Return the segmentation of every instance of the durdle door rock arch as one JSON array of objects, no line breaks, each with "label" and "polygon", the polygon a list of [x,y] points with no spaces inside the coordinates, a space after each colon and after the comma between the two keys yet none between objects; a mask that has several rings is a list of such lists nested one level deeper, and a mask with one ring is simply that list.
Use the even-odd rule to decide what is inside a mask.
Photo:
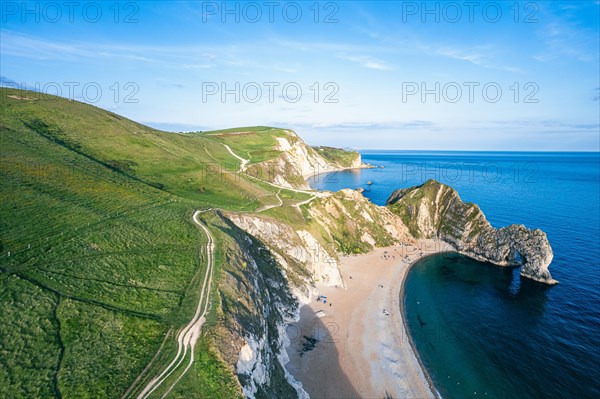
[{"label": "durdle door rock arch", "polygon": [[415,238],[438,238],[450,244],[460,253],[478,260],[492,263],[501,266],[515,266],[522,265],[521,272],[522,276],[547,284],[557,284],[547,269],[553,258],[552,249],[544,232],[538,229],[532,230],[524,226],[515,224],[498,229],[492,227],[479,207],[475,204],[463,202],[455,190],[434,180],[428,180],[424,185],[395,190],[387,201],[387,206],[401,218]]}]

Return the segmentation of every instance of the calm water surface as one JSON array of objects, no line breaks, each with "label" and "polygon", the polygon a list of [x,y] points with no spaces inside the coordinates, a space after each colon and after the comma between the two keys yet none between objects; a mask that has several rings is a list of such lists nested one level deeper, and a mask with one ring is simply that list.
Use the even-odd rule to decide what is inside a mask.
[{"label": "calm water surface", "polygon": [[493,226],[500,227],[515,223],[542,229],[547,233],[555,255],[549,271],[561,283],[551,287],[520,278],[518,269],[501,268],[477,262],[456,254],[443,254],[426,258],[413,267],[407,276],[404,301],[409,331],[420,355],[441,394],[448,398],[600,398],[600,153],[434,152],[396,152],[363,152],[363,161],[385,168],[340,172],[313,177],[311,185],[320,189],[365,188],[365,196],[382,206],[393,189],[418,185],[432,177],[457,189],[463,200],[478,203]]}]

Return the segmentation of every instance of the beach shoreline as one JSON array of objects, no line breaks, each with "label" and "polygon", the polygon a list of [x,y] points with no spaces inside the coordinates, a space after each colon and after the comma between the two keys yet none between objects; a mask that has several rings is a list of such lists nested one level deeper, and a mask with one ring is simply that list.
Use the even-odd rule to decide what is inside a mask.
[{"label": "beach shoreline", "polygon": [[300,318],[297,322],[289,324],[287,330],[290,342],[286,350],[290,360],[286,368],[311,396],[316,398],[371,397],[436,398],[438,394],[429,375],[417,353],[407,328],[404,316],[403,289],[407,273],[414,264],[426,256],[452,250],[446,243],[430,240],[422,240],[416,245],[408,244],[376,249],[369,254],[343,257],[340,262],[340,268],[346,288],[337,287],[317,286],[321,299],[315,298],[300,309]]},{"label": "beach shoreline", "polygon": [[406,322],[404,300],[405,283],[409,272],[416,263],[430,256],[446,253],[452,253],[457,251],[451,250],[441,250],[441,251],[425,255],[410,263],[407,270],[404,274],[400,286],[399,303],[399,307],[405,332],[413,353],[417,360],[432,393],[437,399],[442,399],[441,395],[437,389],[429,372],[425,366],[417,350],[412,337],[409,332],[407,323]]}]

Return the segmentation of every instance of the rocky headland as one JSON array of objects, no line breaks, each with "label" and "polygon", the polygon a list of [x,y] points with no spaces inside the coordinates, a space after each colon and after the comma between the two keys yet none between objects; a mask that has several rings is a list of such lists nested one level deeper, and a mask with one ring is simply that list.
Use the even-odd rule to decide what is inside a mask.
[{"label": "rocky headland", "polygon": [[414,238],[437,238],[450,244],[460,253],[478,260],[501,266],[522,266],[520,275],[547,284],[554,284],[558,282],[552,278],[548,268],[554,256],[545,232],[538,229],[531,230],[522,225],[515,224],[497,229],[492,227],[477,204],[462,202],[456,190],[434,180],[430,180],[420,186],[406,188],[394,191],[387,201],[388,208],[400,217]]}]

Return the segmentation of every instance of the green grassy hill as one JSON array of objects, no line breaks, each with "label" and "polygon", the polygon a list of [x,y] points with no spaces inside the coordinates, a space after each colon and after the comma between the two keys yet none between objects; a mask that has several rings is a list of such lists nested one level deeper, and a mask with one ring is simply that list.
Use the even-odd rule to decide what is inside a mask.
[{"label": "green grassy hill", "polygon": [[[51,96],[29,95],[40,100],[31,101],[9,98],[11,89],[3,89],[3,129],[16,132],[27,130],[65,149],[78,154],[102,166],[112,169],[120,175],[180,197],[230,209],[253,210],[269,202],[267,197],[274,190],[258,186],[247,177],[236,173],[241,162],[229,153],[222,143],[226,140],[234,151],[250,156],[253,162],[277,155],[278,151],[270,150],[275,144],[274,136],[284,134],[282,129],[266,128],[267,134],[254,128],[191,134],[183,134],[162,132],[131,121],[112,113],[85,104]],[[246,133],[248,129],[252,132],[251,137]]]},{"label": "green grassy hill", "polygon": [[[169,329],[189,317],[189,308],[185,306],[198,293],[196,277],[205,263],[199,250],[204,238],[189,217],[201,201],[189,182],[178,183],[174,176],[177,171],[192,171],[195,157],[165,149],[173,145],[161,133],[90,106],[53,97],[30,101],[17,99],[30,94],[2,88],[0,139],[0,196],[0,302],[3,308],[0,354],[0,397],[119,397],[150,360]],[[222,194],[223,201],[239,208],[253,204],[235,190]],[[221,193],[208,177],[204,184],[213,191],[204,195],[204,203],[209,204]],[[185,158],[182,167],[175,160]],[[164,181],[165,187],[159,190],[159,181]]]},{"label": "green grassy hill", "polygon": [[[139,386],[162,368],[176,350],[174,335],[194,314],[207,261],[203,247],[207,239],[191,218],[194,210],[216,208],[237,212],[264,212],[264,216],[311,229],[306,207],[292,206],[313,198],[312,193],[285,189],[239,172],[241,162],[226,147],[253,164],[278,158],[277,137],[295,140],[289,131],[265,126],[186,134],[159,131],[89,105],[48,95],[0,87],[0,302],[3,310],[0,328],[0,398],[54,397],[75,398],[120,398],[142,372],[141,382],[132,386],[131,397],[139,393]],[[254,251],[253,259],[261,259],[260,244],[247,245],[251,238],[230,226],[213,210],[202,217],[217,239],[215,270],[211,298],[211,310],[198,345],[195,365],[172,393],[172,397],[234,397],[242,395],[233,367],[238,353],[231,352],[231,340],[238,341],[253,324],[267,317],[261,312],[278,306],[271,297],[253,298],[253,291],[263,292],[266,286],[241,289],[261,281],[262,272],[286,285],[273,260],[266,259],[253,271],[247,268],[249,254]],[[282,370],[272,369],[271,391],[289,395]]]},{"label": "green grassy hill", "polygon": [[236,154],[250,161],[249,165],[254,164],[277,157],[281,152],[274,149],[277,145],[276,137],[288,137],[282,129],[262,126],[252,127],[229,129],[213,131],[204,133],[205,137],[229,145]]},{"label": "green grassy hill", "polygon": [[355,151],[346,151],[342,149],[332,147],[324,146],[319,146],[314,149],[323,157],[330,162],[347,168],[351,166],[355,161],[359,155],[359,153]]}]

